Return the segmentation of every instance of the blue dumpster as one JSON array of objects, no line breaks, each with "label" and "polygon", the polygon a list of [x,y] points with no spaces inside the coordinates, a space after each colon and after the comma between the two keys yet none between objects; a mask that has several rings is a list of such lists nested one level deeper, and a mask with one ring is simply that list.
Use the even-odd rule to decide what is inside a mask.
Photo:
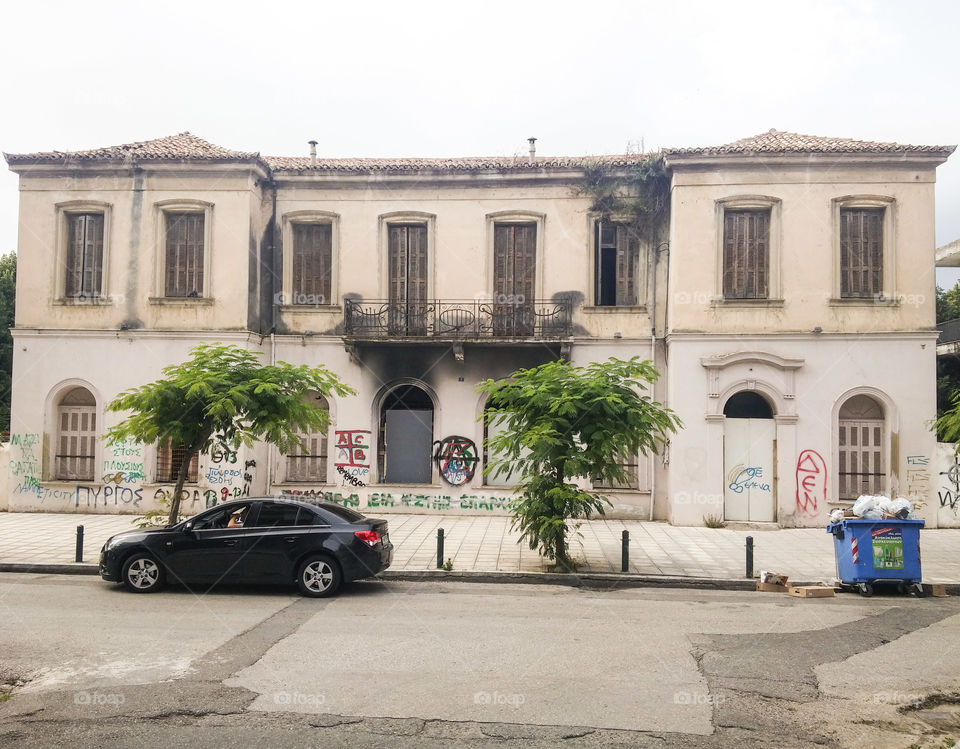
[{"label": "blue dumpster", "polygon": [[895,519],[875,520],[850,518],[828,525],[826,530],[833,535],[838,577],[843,585],[856,586],[861,594],[871,596],[875,583],[898,583],[901,592],[913,591],[922,595],[919,532],[924,525],[924,520],[905,520]]}]

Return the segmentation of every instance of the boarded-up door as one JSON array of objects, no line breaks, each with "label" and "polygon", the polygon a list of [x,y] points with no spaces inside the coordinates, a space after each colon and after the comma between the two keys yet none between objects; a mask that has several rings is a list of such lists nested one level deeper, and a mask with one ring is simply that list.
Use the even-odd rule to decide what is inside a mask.
[{"label": "boarded-up door", "polygon": [[536,223],[518,224],[496,224],[494,232],[494,334],[500,336],[530,336],[534,334],[534,306],[536,263]]},{"label": "boarded-up door", "polygon": [[386,411],[384,436],[385,442],[385,483],[403,483],[427,484],[431,483],[431,452],[433,440],[433,412],[429,410],[416,410],[399,408]]},{"label": "boarded-up door", "polygon": [[724,519],[730,521],[772,522],[776,520],[775,503],[774,459],[775,423],[774,419],[726,418],[724,430]]},{"label": "boarded-up door", "polygon": [[393,335],[426,336],[427,304],[427,228],[423,225],[390,225],[389,230],[389,330]]}]

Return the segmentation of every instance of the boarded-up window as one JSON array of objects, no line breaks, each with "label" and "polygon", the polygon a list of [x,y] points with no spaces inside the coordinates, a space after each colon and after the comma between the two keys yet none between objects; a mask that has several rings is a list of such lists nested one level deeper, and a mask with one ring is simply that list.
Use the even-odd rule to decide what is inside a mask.
[{"label": "boarded-up window", "polygon": [[533,334],[535,325],[534,313],[536,265],[536,223],[499,224],[494,225],[494,285],[493,314],[494,334],[500,336],[529,336]]},{"label": "boarded-up window", "polygon": [[166,213],[165,297],[202,297],[204,293],[204,251],[205,217],[203,213],[172,213]]},{"label": "boarded-up window", "polygon": [[293,304],[322,305],[331,304],[332,225],[328,224],[295,224],[293,228]]},{"label": "boarded-up window", "polygon": [[850,298],[870,298],[883,292],[883,223],[884,209],[840,209],[840,255],[841,297]]},{"label": "boarded-up window", "polygon": [[390,296],[389,329],[392,334],[421,336],[426,334],[427,308],[427,226],[422,224],[390,225],[388,238],[389,252],[389,292]]},{"label": "boarded-up window", "polygon": [[65,282],[64,295],[68,298],[94,298],[100,295],[102,288],[104,225],[104,215],[100,213],[67,214],[68,231],[65,264]]},{"label": "boarded-up window", "polygon": [[[182,465],[186,458],[187,450],[185,446],[173,447],[169,442],[157,449],[156,482],[176,482]],[[194,455],[190,461],[187,473],[187,482],[194,483],[198,481],[198,456]]]},{"label": "boarded-up window", "polygon": [[[289,482],[327,483],[327,468],[328,458],[327,449],[328,441],[325,434],[318,432],[310,431],[297,433],[303,444],[292,449],[286,456],[286,464],[285,479]],[[329,405],[324,397],[313,394],[313,401],[318,408],[329,411]]]},{"label": "boarded-up window", "polygon": [[97,406],[93,396],[87,388],[77,387],[70,391],[60,400],[60,404],[57,408],[57,449],[54,458],[54,470],[55,478],[65,481],[93,481],[94,468],[97,446]]},{"label": "boarded-up window", "polygon": [[596,305],[601,306],[633,306],[639,303],[639,277],[640,242],[636,231],[626,225],[598,221],[595,234],[596,244]]},{"label": "boarded-up window", "polygon": [[724,215],[723,258],[723,297],[729,299],[763,299],[768,297],[770,212],[766,210],[727,210]]},{"label": "boarded-up window", "polygon": [[636,455],[630,456],[624,456],[620,455],[619,460],[621,466],[625,472],[625,480],[606,483],[595,477],[593,480],[593,487],[596,489],[618,489],[635,490],[639,489],[639,470],[638,459]]}]

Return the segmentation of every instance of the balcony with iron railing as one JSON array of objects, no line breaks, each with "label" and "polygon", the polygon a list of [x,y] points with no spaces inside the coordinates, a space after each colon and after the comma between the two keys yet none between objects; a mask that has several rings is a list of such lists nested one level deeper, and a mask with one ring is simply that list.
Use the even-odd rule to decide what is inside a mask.
[{"label": "balcony with iron railing", "polygon": [[487,300],[479,301],[432,300],[421,302],[378,300],[348,300],[344,300],[344,331],[346,337],[361,340],[452,340],[457,341],[540,340],[561,340],[569,337],[572,332],[572,303],[566,300],[499,303]]}]

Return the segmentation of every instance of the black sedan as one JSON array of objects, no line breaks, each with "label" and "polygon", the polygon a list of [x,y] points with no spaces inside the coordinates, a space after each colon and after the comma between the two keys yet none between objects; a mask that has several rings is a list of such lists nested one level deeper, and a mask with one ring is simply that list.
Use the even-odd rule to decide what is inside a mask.
[{"label": "black sedan", "polygon": [[218,505],[169,528],[127,531],[110,537],[101,550],[99,569],[102,579],[122,583],[131,591],[141,593],[157,591],[167,581],[211,585],[220,583],[287,584],[295,582],[304,596],[332,596],[342,583],[375,575],[389,566],[393,555],[386,520],[370,519],[350,509],[331,503],[311,503],[273,498],[248,498]]}]

